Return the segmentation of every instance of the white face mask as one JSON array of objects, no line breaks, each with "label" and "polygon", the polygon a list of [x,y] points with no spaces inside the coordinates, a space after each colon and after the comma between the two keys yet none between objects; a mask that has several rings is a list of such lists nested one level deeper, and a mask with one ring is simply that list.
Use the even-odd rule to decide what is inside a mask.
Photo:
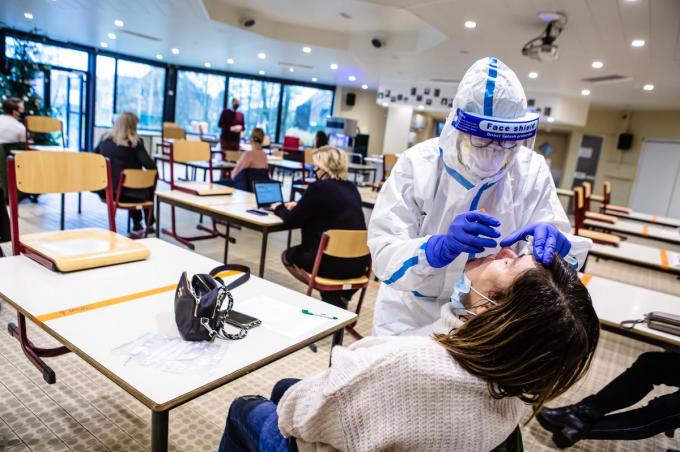
[{"label": "white face mask", "polygon": [[[461,277],[454,287],[453,293],[450,298],[451,303],[454,314],[458,316],[470,315],[475,316],[478,315],[470,310],[484,305],[491,302],[494,306],[498,304],[472,287],[471,282],[464,270]],[[486,301],[479,303],[468,308],[464,306],[462,300],[465,295],[469,294],[471,290]]]},{"label": "white face mask", "polygon": [[461,136],[457,143],[458,159],[468,170],[472,175],[481,179],[489,178],[495,176],[505,168],[513,156],[514,152],[501,147],[498,143],[494,142],[485,147],[473,147],[470,143],[467,137]]}]

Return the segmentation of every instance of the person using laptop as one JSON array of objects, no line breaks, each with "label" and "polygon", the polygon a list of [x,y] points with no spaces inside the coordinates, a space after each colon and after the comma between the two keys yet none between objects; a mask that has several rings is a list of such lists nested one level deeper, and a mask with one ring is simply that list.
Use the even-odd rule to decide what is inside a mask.
[{"label": "person using laptop", "polygon": [[[329,229],[358,230],[367,230],[361,203],[361,197],[355,185],[347,180],[348,160],[346,153],[332,146],[324,146],[314,151],[313,160],[316,181],[310,184],[298,202],[276,203],[271,206],[275,214],[283,220],[285,225],[294,228],[301,228],[302,244],[286,249],[282,255],[283,265],[295,276],[304,282],[300,270],[311,273],[322,234]],[[340,259],[325,255],[319,269],[318,276],[335,279],[345,279],[363,276],[370,255],[349,259]],[[321,292],[322,300],[345,309],[355,290],[334,292]]]},{"label": "person using laptop", "polygon": [[256,202],[258,209],[263,210],[273,211],[273,205],[277,205],[283,202],[281,182],[277,181],[262,181],[254,183],[254,190],[256,198]]}]

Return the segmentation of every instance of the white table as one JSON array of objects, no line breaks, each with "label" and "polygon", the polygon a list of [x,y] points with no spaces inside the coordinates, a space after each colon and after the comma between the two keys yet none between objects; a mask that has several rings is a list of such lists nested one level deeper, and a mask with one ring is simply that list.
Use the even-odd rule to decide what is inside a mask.
[{"label": "white table", "polygon": [[[210,372],[171,373],[154,368],[125,364],[127,357],[114,353],[114,349],[148,333],[179,338],[174,318],[174,289],[183,270],[191,274],[208,272],[221,263],[156,239],[147,239],[140,241],[151,249],[151,257],[145,261],[64,274],[51,271],[22,255],[0,259],[0,297],[26,316],[58,341],[98,370],[108,378],[152,410],[152,450],[167,451],[168,415],[170,410],[327,336],[353,322],[357,315],[254,276],[247,283],[233,290],[236,309],[246,313],[254,313],[267,306],[276,318],[262,317],[262,325],[250,331],[245,339],[238,341],[219,341],[223,353]],[[301,314],[302,308],[338,317],[335,320]],[[60,317],[59,311],[85,306],[80,312]],[[103,301],[105,306],[92,308],[91,304]],[[139,293],[156,290],[144,297]],[[52,319],[43,316],[56,312]],[[288,331],[280,326],[289,325]]]},{"label": "white table", "polygon": [[627,213],[615,210],[605,209],[605,214],[625,219],[662,226],[676,228],[680,227],[680,219],[659,216],[633,211]]},{"label": "white table", "polygon": [[587,275],[582,279],[590,292],[594,307],[603,328],[612,332],[634,338],[639,340],[668,348],[680,348],[680,337],[667,333],[651,329],[644,324],[638,324],[633,329],[621,327],[621,321],[641,319],[649,312],[660,311],[680,315],[680,297],[675,296],[598,277]]},{"label": "white table", "polygon": [[611,233],[636,236],[648,239],[662,241],[674,244],[680,244],[680,231],[674,228],[666,227],[655,225],[645,225],[638,222],[624,220],[620,219],[614,223],[610,223],[589,219],[584,220],[584,226],[590,229],[596,229],[605,231]]},{"label": "white table", "polygon": [[599,258],[609,259],[634,265],[675,274],[680,274],[680,267],[673,264],[678,261],[678,253],[669,250],[627,242],[620,242],[619,246],[614,246],[598,244],[594,244],[589,253],[589,257],[592,256]]}]

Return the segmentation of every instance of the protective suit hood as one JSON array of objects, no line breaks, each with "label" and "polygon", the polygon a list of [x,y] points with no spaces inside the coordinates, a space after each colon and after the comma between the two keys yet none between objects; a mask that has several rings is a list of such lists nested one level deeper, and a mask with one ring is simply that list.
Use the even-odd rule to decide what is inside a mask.
[{"label": "protective suit hood", "polygon": [[468,69],[460,83],[451,109],[439,139],[440,152],[447,170],[451,174],[452,170],[474,185],[482,181],[487,182],[499,179],[508,168],[520,146],[533,147],[533,141],[538,125],[538,114],[527,111],[526,97],[520,81],[512,70],[497,58],[489,57],[478,60]]}]

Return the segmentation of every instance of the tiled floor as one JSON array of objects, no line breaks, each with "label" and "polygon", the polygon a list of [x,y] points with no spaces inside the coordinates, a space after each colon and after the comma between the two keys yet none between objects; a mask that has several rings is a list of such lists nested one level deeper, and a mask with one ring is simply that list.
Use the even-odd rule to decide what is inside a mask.
[{"label": "tiled floor", "polygon": [[[46,385],[40,374],[24,356],[15,340],[3,332],[0,336],[0,450],[15,451],[109,450],[132,451],[148,450],[150,446],[150,413],[146,408],[82,360],[70,354],[49,360],[57,374],[57,384]],[[173,410],[170,416],[170,449],[176,451],[216,450],[229,404],[236,396],[252,393],[267,395],[276,381],[283,377],[305,377],[326,368],[329,357],[329,339],[319,343],[319,353],[305,349]],[[587,376],[566,394],[549,405],[555,406],[576,401],[600,388],[630,364],[642,352],[656,348],[608,333],[603,333],[594,362]],[[592,261],[588,269],[591,273],[662,291],[680,295],[680,285],[674,277],[617,263]],[[21,204],[22,229],[27,232],[58,228],[58,197],[42,196],[39,204]],[[680,438],[671,439],[659,435],[646,440],[633,442],[587,441],[578,444],[572,450],[631,451],[663,451],[671,447],[680,448]],[[277,233],[270,237],[265,278],[300,291],[305,289],[283,269],[279,260],[286,243],[287,233]],[[106,226],[103,206],[94,195],[85,194],[83,215],[75,213],[75,195],[68,195],[67,227]],[[246,264],[255,269],[259,260],[260,236],[249,230],[235,231],[237,244],[230,247],[230,262]],[[525,449],[529,451],[554,450],[549,436],[534,420],[522,427]],[[358,327],[359,332],[369,333],[377,287],[374,283],[369,289]],[[197,242],[197,252],[221,260],[223,245],[221,240]],[[198,219],[197,215],[178,211],[182,230],[193,229]],[[37,328],[31,325],[28,330],[38,344],[49,344],[53,342]],[[15,318],[15,312],[3,303],[0,318],[2,327]],[[125,231],[125,218],[122,213],[118,217],[119,230]],[[667,392],[671,388],[658,388],[648,398]],[[164,207],[164,222],[167,226],[169,209]]]}]

